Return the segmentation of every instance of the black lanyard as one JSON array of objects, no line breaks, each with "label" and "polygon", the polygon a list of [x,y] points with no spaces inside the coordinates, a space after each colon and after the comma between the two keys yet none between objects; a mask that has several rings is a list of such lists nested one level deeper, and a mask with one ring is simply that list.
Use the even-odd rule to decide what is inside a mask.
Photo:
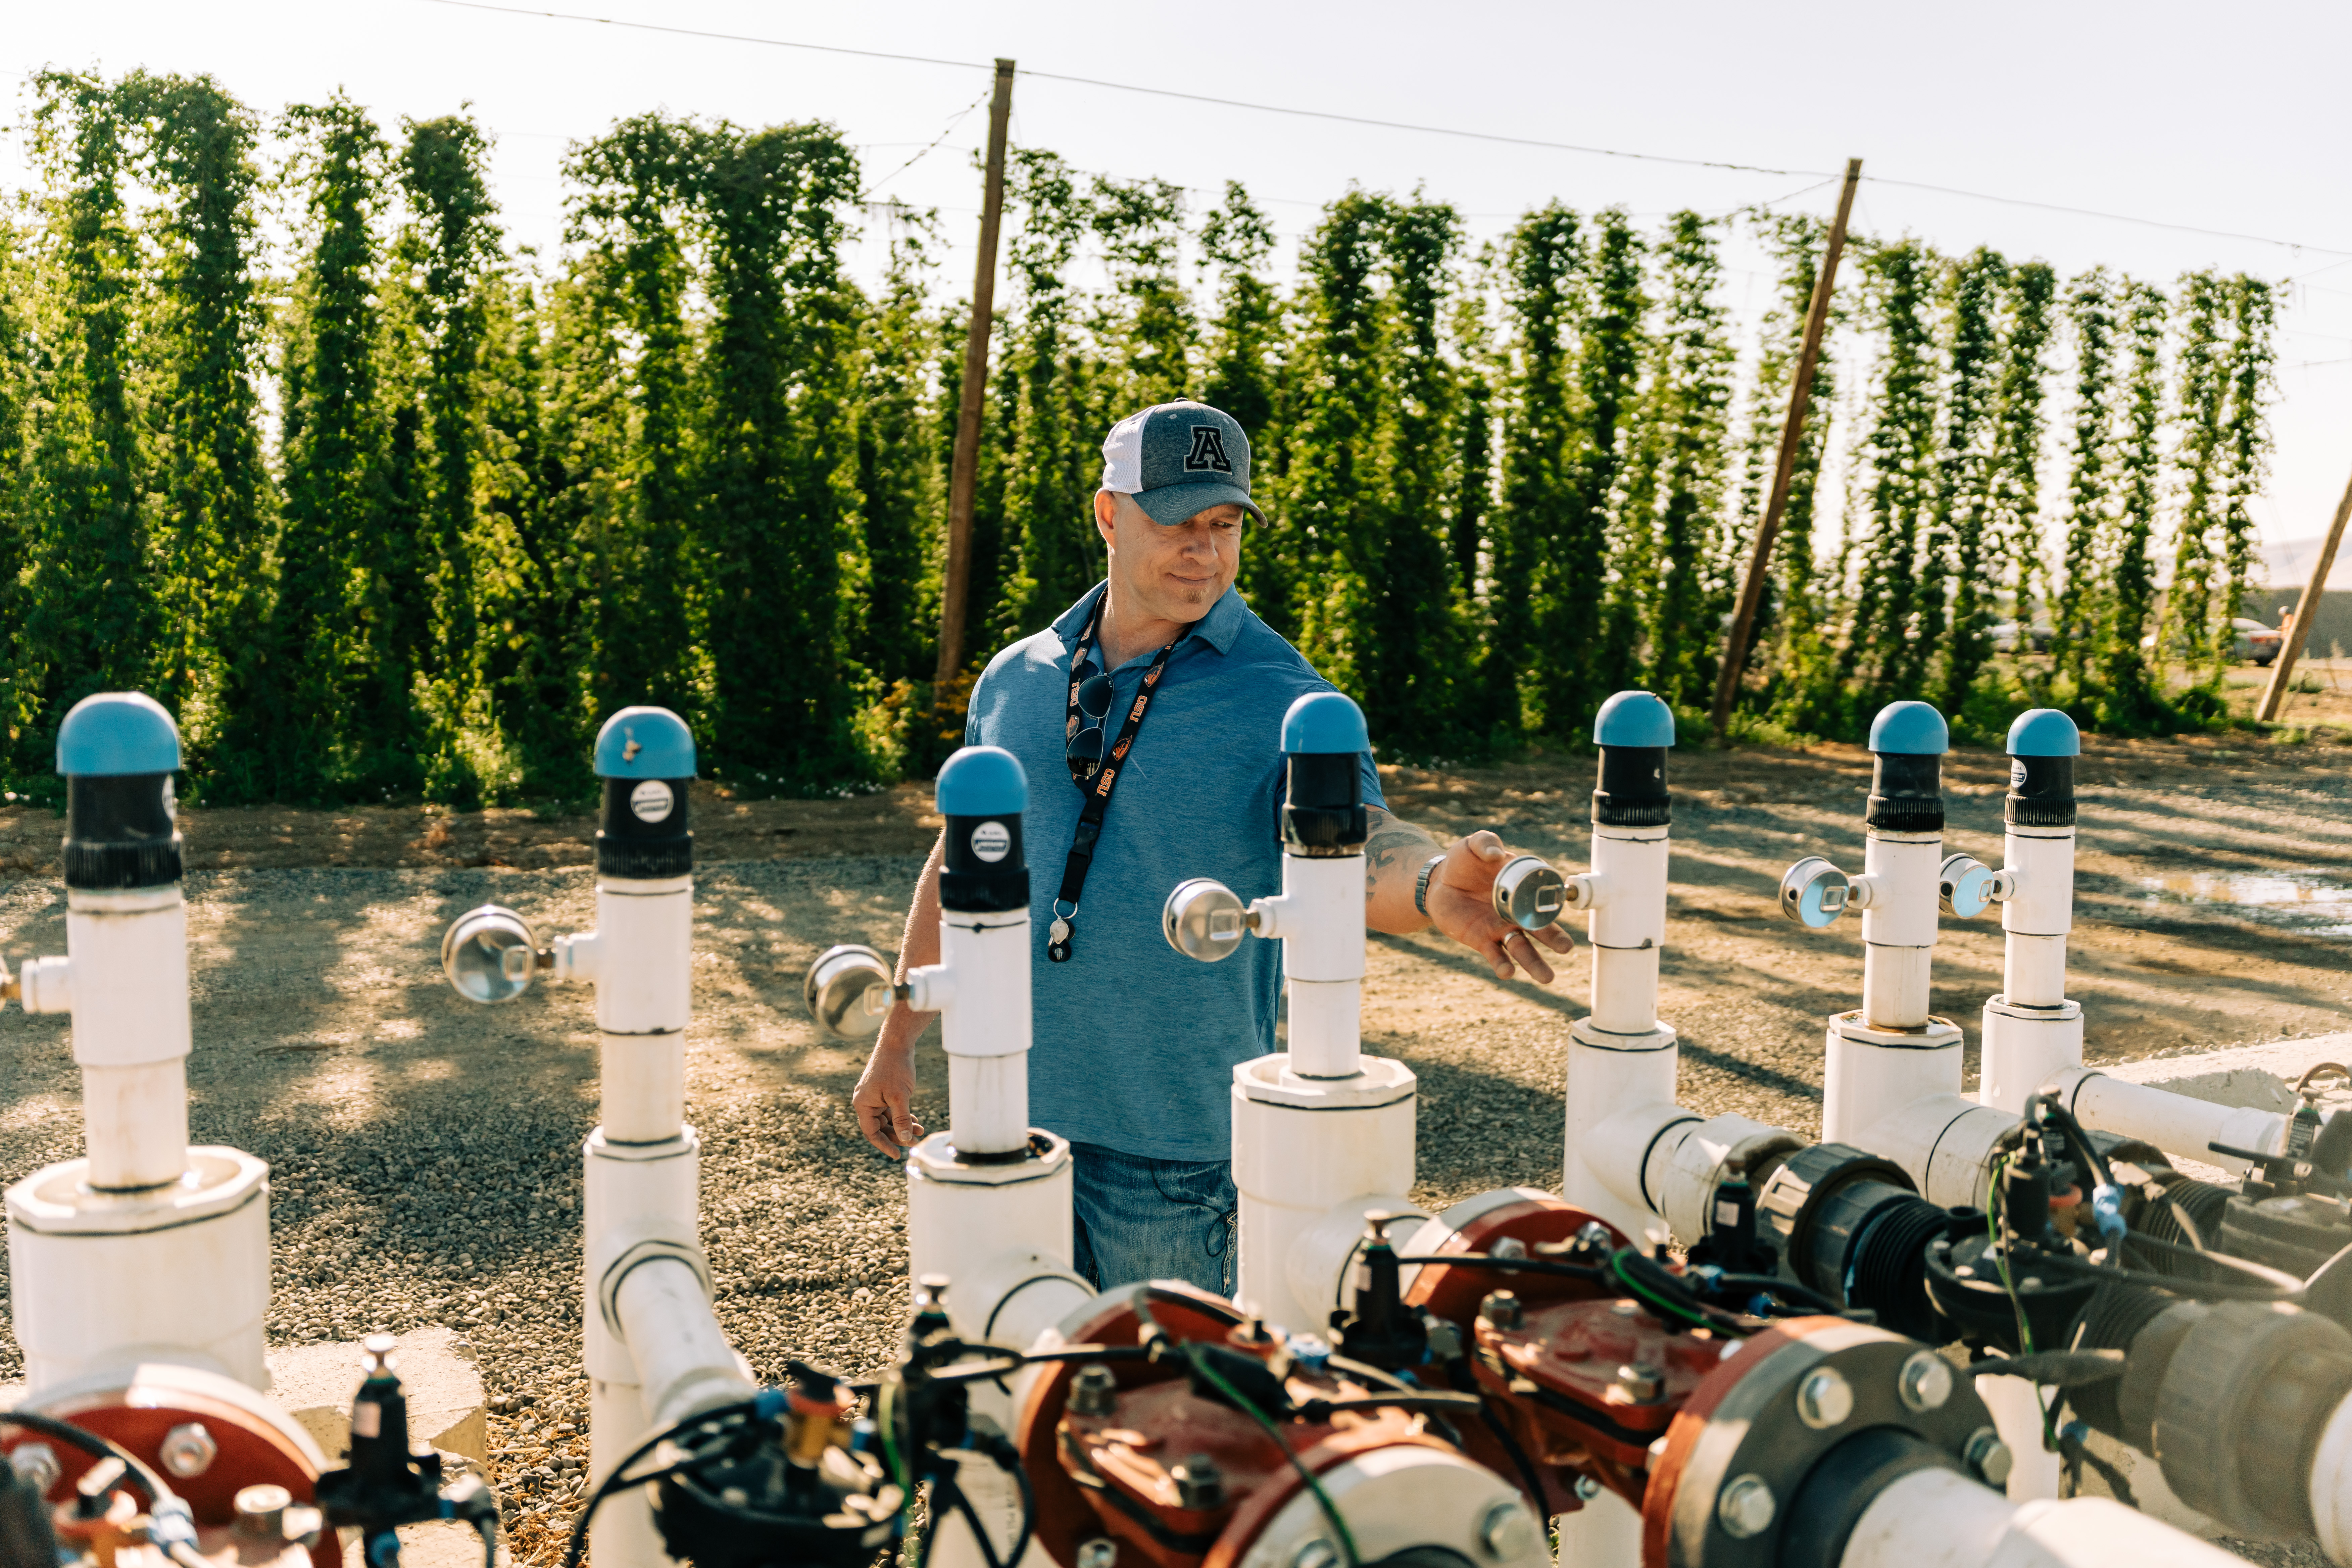
[{"label": "black lanyard", "polygon": [[[1159,650],[1144,675],[1117,737],[1091,781],[1082,784],[1087,798],[1075,830],[1053,912],[1047,953],[1050,962],[1064,963],[1071,956],[1074,921],[1103,822],[1124,759],[1131,748],[1168,660],[1194,627],[1188,623],[1176,637]],[[1097,637],[1108,587],[1107,584],[1087,619],[1086,627],[1071,654],[1066,741],[1077,733],[1083,716],[1077,701],[1081,680],[1078,671]]]}]

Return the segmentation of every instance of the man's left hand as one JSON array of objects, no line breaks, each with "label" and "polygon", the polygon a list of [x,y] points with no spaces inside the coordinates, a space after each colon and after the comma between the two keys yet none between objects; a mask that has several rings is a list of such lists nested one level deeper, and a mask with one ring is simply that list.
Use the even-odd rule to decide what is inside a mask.
[{"label": "man's left hand", "polygon": [[1538,946],[1563,954],[1573,951],[1573,939],[1556,923],[1531,933],[1496,914],[1491,893],[1497,873],[1513,857],[1495,833],[1481,829],[1452,847],[1431,874],[1425,903],[1432,922],[1444,933],[1483,955],[1499,981],[1513,979],[1516,968],[1538,984],[1549,984],[1556,975]]}]

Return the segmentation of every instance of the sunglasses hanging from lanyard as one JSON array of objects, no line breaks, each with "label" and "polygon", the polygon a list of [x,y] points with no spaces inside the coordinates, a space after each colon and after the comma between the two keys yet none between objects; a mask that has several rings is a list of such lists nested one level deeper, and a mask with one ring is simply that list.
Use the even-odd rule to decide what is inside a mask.
[{"label": "sunglasses hanging from lanyard", "polygon": [[1145,673],[1115,739],[1106,745],[1105,724],[1114,693],[1109,675],[1096,671],[1093,660],[1107,586],[1088,614],[1085,629],[1072,651],[1066,735],[1066,756],[1073,781],[1087,795],[1054,906],[1047,952],[1050,962],[1066,963],[1072,953],[1075,919],[1105,816],[1123,763],[1132,747],[1169,658],[1194,628],[1189,623],[1172,641],[1160,648]]}]

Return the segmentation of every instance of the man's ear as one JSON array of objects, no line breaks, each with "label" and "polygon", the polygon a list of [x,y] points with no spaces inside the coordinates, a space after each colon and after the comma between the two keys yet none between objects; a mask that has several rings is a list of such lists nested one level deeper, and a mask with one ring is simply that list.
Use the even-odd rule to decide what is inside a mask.
[{"label": "man's ear", "polygon": [[1107,547],[1115,546],[1115,523],[1117,510],[1117,497],[1110,491],[1098,489],[1094,495],[1094,511],[1098,532]]}]

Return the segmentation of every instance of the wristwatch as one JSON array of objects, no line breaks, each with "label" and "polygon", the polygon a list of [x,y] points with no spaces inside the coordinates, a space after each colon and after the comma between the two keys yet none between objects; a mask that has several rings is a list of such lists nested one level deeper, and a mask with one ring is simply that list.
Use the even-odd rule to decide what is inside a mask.
[{"label": "wristwatch", "polygon": [[1414,893],[1414,902],[1417,912],[1426,919],[1429,914],[1426,903],[1429,883],[1433,871],[1447,858],[1442,853],[1428,859],[1417,874]]}]

